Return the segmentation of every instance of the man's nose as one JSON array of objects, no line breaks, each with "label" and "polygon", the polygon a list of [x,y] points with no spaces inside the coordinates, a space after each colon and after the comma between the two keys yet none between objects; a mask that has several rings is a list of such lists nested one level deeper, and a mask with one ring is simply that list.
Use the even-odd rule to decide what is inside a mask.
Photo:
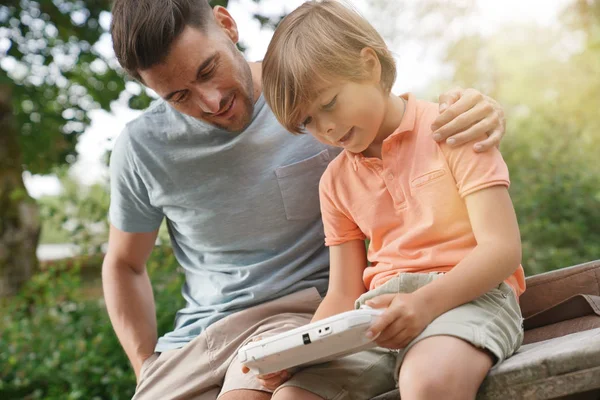
[{"label": "man's nose", "polygon": [[201,108],[204,113],[209,114],[214,114],[219,112],[221,108],[221,101],[223,97],[218,89],[213,87],[201,87],[196,92],[196,101],[197,105]]}]

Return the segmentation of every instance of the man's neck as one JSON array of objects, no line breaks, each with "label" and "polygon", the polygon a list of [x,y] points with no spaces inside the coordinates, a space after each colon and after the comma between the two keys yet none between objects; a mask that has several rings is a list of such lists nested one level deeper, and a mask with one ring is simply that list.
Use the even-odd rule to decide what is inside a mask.
[{"label": "man's neck", "polygon": [[256,103],[260,97],[262,90],[262,62],[248,62],[249,67],[251,71],[253,84],[253,94],[254,102]]}]

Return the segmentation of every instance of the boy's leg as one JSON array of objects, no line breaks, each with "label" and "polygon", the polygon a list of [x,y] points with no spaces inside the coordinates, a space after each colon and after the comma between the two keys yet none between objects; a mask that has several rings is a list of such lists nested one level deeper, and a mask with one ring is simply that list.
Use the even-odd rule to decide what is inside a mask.
[{"label": "boy's leg", "polygon": [[396,380],[394,374],[394,369],[396,362],[396,353],[381,348],[377,348],[372,350],[364,351],[329,362],[308,367],[299,371],[289,380],[276,389],[273,396],[273,400],[300,399],[305,400],[330,399],[341,400],[366,400],[394,389],[396,385]]},{"label": "boy's leg", "polygon": [[405,355],[399,374],[399,388],[402,400],[423,399],[475,399],[478,390],[486,375],[493,364],[493,356],[485,350],[479,349],[464,340],[450,336],[433,336],[424,339],[415,344]]}]

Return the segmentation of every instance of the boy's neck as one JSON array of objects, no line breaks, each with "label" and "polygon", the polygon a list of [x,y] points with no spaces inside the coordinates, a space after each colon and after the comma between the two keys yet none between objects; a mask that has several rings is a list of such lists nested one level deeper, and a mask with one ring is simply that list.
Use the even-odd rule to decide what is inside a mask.
[{"label": "boy's neck", "polygon": [[406,103],[401,97],[390,93],[385,106],[383,122],[375,139],[372,143],[362,154],[366,157],[373,157],[382,158],[382,147],[383,141],[391,135],[400,125],[405,113]]}]

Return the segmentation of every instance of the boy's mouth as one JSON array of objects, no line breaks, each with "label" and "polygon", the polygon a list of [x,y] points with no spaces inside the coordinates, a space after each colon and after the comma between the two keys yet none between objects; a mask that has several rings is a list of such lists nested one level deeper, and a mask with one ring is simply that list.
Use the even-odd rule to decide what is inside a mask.
[{"label": "boy's mouth", "polygon": [[352,136],[352,135],[354,132],[354,127],[352,127],[343,137],[338,140],[339,143],[343,145],[347,143]]}]

